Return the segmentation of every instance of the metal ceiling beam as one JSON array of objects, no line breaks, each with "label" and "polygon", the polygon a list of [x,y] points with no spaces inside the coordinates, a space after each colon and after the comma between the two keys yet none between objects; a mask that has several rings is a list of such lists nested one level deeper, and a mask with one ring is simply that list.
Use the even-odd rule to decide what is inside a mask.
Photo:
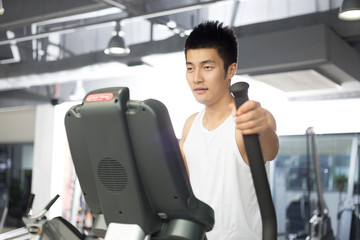
[{"label": "metal ceiling beam", "polygon": [[118,1],[110,0],[98,0],[100,1],[108,4],[109,5],[119,8],[123,10],[127,9],[126,8],[126,6],[122,4],[117,2]]},{"label": "metal ceiling beam", "polygon": [[140,60],[142,57],[153,54],[163,54],[173,52],[182,51],[184,46],[185,38],[175,35],[165,40],[144,43],[130,46],[131,52],[128,56],[122,57],[113,57],[105,55],[103,51],[94,52],[86,54],[71,57],[56,61],[44,62],[36,62],[20,63],[4,65],[0,65],[0,81],[10,77],[24,76],[32,74],[52,73],[64,70],[69,70],[99,63],[103,63],[115,61],[126,64],[130,63],[136,60]]},{"label": "metal ceiling beam", "polygon": [[[125,20],[132,21],[140,19],[150,19],[174,14],[196,10],[208,5],[223,1],[238,1],[236,0],[210,0],[210,1],[193,4],[188,5],[174,8],[156,12],[142,14],[134,16],[130,16],[116,15],[109,19],[103,20],[102,18],[96,19],[92,22],[86,24],[82,24],[77,27],[66,27],[62,29],[53,31],[49,31],[41,33],[35,34],[30,34],[25,36],[4,40],[0,40],[0,45],[12,44],[18,42],[28,41],[30,40],[43,38],[47,37],[52,34],[66,34],[87,29],[92,28],[100,28],[104,26],[108,26],[111,22],[116,21],[120,21]],[[2,24],[0,24],[0,32],[2,29]]]},{"label": "metal ceiling beam", "polygon": [[[20,90],[15,90],[7,91],[2,93],[0,98],[3,99],[9,99],[24,100],[28,100],[45,102],[49,102],[51,98],[50,96],[43,96],[45,95],[38,93],[40,92],[31,92],[26,90],[28,89],[18,89]],[[44,86],[41,90],[43,90],[42,92],[46,92],[43,88],[47,88],[45,87]]]},{"label": "metal ceiling beam", "polygon": [[[183,49],[185,38],[176,35],[170,38],[160,41],[148,42],[134,45],[130,45],[131,53],[129,56],[119,58],[115,58],[107,56],[101,51],[71,57],[61,60],[50,62],[17,63],[6,65],[0,65],[0,81],[9,77],[24,76],[31,74],[38,74],[78,68],[97,63],[116,61],[126,64],[135,60],[139,60],[141,57],[153,54],[170,53],[184,50]],[[337,10],[325,13],[304,15],[291,18],[256,24],[238,27],[233,27],[239,39],[250,36],[299,27],[312,26],[312,25],[324,22],[336,33],[340,31],[347,37],[358,33],[352,29],[350,32],[345,31],[347,22],[342,22],[332,18],[337,15]],[[242,57],[241,51],[238,57]],[[360,23],[349,23],[352,24],[356,24],[360,25]],[[356,50],[360,53],[360,48]]]},{"label": "metal ceiling beam", "polygon": [[5,14],[1,16],[0,21],[0,31],[9,30],[16,28],[22,27],[34,23],[56,18],[99,10],[109,7],[107,6],[109,5],[101,2],[85,0],[64,0],[60,1],[54,0],[48,0],[16,1],[12,0],[6,2],[4,7],[6,10]]}]

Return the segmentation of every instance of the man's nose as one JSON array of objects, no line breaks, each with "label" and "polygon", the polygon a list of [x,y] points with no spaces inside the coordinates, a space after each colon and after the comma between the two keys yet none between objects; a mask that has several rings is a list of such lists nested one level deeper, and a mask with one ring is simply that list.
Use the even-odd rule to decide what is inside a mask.
[{"label": "man's nose", "polygon": [[194,75],[193,82],[196,83],[202,83],[204,81],[203,78],[203,77],[200,70],[198,69],[196,69]]}]

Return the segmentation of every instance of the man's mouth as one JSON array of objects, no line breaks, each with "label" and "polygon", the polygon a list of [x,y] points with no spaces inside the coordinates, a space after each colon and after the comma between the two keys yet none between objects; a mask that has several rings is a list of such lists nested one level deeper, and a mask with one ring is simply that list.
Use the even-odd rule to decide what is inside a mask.
[{"label": "man's mouth", "polygon": [[196,92],[203,92],[207,90],[208,90],[208,88],[200,87],[196,88],[193,90]]}]

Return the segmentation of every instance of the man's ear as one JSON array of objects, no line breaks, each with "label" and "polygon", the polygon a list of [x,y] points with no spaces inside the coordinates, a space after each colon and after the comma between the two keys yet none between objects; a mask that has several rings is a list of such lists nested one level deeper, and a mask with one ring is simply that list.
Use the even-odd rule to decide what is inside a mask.
[{"label": "man's ear", "polygon": [[228,68],[227,75],[228,73],[228,78],[231,79],[236,73],[237,69],[237,65],[236,63],[232,63]]}]

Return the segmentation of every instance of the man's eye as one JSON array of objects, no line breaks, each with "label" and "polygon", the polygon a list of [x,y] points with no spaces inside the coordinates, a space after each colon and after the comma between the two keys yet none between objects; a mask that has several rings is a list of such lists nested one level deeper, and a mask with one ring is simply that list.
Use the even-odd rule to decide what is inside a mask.
[{"label": "man's eye", "polygon": [[212,66],[205,66],[204,69],[209,70],[213,68]]},{"label": "man's eye", "polygon": [[191,67],[187,67],[187,71],[192,71],[194,69]]}]

